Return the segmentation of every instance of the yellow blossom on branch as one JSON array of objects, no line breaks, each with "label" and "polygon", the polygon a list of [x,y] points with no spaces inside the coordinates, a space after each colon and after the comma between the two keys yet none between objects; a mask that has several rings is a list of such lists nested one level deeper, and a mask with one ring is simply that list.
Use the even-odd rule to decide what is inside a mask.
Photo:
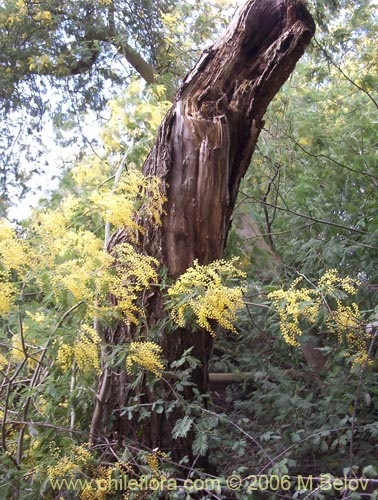
[{"label": "yellow blossom on branch", "polygon": [[367,353],[368,345],[371,340],[371,336],[366,332],[362,315],[357,304],[352,302],[351,306],[343,305],[338,299],[336,310],[331,312],[327,319],[327,324],[331,332],[336,334],[340,343],[344,341],[348,344],[349,350],[344,356],[349,357],[354,353],[357,353],[352,364],[363,363],[367,360]]},{"label": "yellow blossom on branch", "polygon": [[57,353],[56,361],[63,371],[66,371],[72,367],[73,359],[73,354],[74,352],[73,347],[64,342],[61,342]]},{"label": "yellow blossom on branch", "polygon": [[122,243],[114,247],[115,260],[112,272],[103,277],[103,281],[107,288],[116,298],[116,303],[115,308],[121,312],[127,321],[138,324],[138,315],[144,314],[138,303],[142,290],[149,287],[153,284],[157,283],[158,277],[156,269],[159,263],[154,258],[137,253],[131,245],[126,243]]},{"label": "yellow blossom on branch", "polygon": [[302,335],[301,321],[306,320],[310,324],[314,324],[317,319],[321,302],[318,294],[315,290],[297,287],[302,282],[302,278],[299,278],[293,282],[288,290],[279,290],[269,293],[268,298],[272,300],[280,316],[280,326],[281,332],[286,342],[290,345],[295,346],[299,346],[298,338]]},{"label": "yellow blossom on branch", "polygon": [[126,368],[128,373],[131,373],[134,365],[138,367],[152,372],[157,376],[159,376],[164,368],[164,365],[161,359],[160,355],[162,351],[161,347],[155,343],[150,341],[146,341],[142,342],[130,342],[129,349],[126,359]]},{"label": "yellow blossom on branch", "polygon": [[118,183],[114,189],[104,186],[99,191],[92,194],[91,200],[95,208],[100,211],[101,215],[105,221],[110,223],[116,227],[124,227],[132,231],[133,230],[143,231],[143,228],[138,224],[136,214],[151,217],[156,224],[160,224],[160,218],[163,211],[163,206],[166,200],[160,190],[160,181],[157,177],[149,176],[145,176],[136,169],[129,169],[126,174]]},{"label": "yellow blossom on branch", "polygon": [[170,314],[174,322],[180,327],[184,327],[193,317],[200,328],[203,328],[215,336],[215,331],[210,321],[214,321],[224,328],[231,331],[236,332],[234,324],[237,312],[244,307],[242,298],[244,290],[241,286],[232,286],[227,283],[246,275],[235,266],[238,259],[233,259],[230,261],[218,260],[206,266],[199,265],[197,261],[182,275],[176,281],[168,290]]},{"label": "yellow blossom on branch", "polygon": [[21,336],[17,334],[16,334],[12,336],[12,342],[11,357],[13,361],[20,362],[24,361],[25,357],[25,355],[24,348],[22,343]]},{"label": "yellow blossom on branch", "polygon": [[85,324],[81,326],[79,335],[74,345],[74,356],[78,365],[81,370],[86,371],[93,369],[97,372],[100,372],[99,357],[100,353],[99,348],[101,340],[96,330],[88,325]]},{"label": "yellow blossom on branch", "polygon": [[0,272],[0,317],[5,315],[9,313],[13,303],[13,298],[16,294],[17,290],[14,284],[7,280],[7,276]]},{"label": "yellow blossom on branch", "polygon": [[318,281],[318,288],[322,291],[324,295],[337,296],[337,290],[342,290],[350,295],[355,295],[357,291],[357,287],[360,285],[360,281],[347,276],[348,277],[341,277],[336,269],[332,269],[325,272],[322,277]]},{"label": "yellow blossom on branch", "polygon": [[0,266],[3,270],[4,273],[11,271],[15,271],[22,276],[29,267],[31,260],[31,250],[27,242],[18,237],[16,233],[6,219],[0,219]]},{"label": "yellow blossom on branch", "polygon": [[342,300],[357,293],[356,287],[361,283],[357,280],[349,277],[341,277],[336,269],[331,269],[324,274],[312,288],[303,287],[303,277],[296,279],[287,290],[276,290],[268,295],[277,311],[280,318],[280,330],[286,342],[293,346],[300,346],[299,340],[303,331],[315,325],[320,320],[320,313],[325,314],[327,327],[330,332],[336,335],[340,344],[346,343],[348,349],[345,356],[354,356],[353,364],[366,362],[368,345],[371,338],[365,330],[362,316],[356,303],[349,305],[343,304]]},{"label": "yellow blossom on branch", "polygon": [[47,476],[51,483],[54,483],[57,478],[73,478],[79,473],[83,471],[93,457],[84,444],[79,446],[73,446],[69,453],[60,459],[55,465],[47,467]]},{"label": "yellow blossom on branch", "polygon": [[99,360],[100,356],[100,346],[101,340],[98,334],[94,328],[86,324],[81,325],[81,326],[77,337],[71,346],[66,342],[61,342],[59,345],[56,359],[62,370],[66,371],[71,368],[74,361],[76,361],[78,368],[84,372],[92,370],[99,372],[100,368]]}]

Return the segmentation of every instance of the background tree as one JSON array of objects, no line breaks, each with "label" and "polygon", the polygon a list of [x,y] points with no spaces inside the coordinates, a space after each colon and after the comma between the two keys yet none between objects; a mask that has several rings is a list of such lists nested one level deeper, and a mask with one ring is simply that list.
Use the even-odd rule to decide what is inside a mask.
[{"label": "background tree", "polygon": [[[226,18],[213,15],[218,4],[197,4],[188,19],[189,7],[184,3],[167,1],[157,2],[97,1],[93,2],[69,1],[64,4],[56,1],[35,2],[26,0],[7,0],[0,6],[1,74],[0,114],[2,119],[2,136],[3,162],[0,172],[4,210],[13,194],[23,196],[33,171],[28,165],[32,157],[34,171],[38,168],[36,152],[45,153],[48,147],[42,137],[55,126],[65,146],[80,138],[86,113],[93,112],[98,119],[106,113],[106,104],[109,99],[122,92],[133,74],[139,74],[148,84],[158,80],[166,86],[167,94],[171,96],[180,77],[188,70],[210,33],[224,24]],[[74,128],[76,132],[67,134],[60,133]],[[188,41],[188,32],[191,37],[192,46]],[[173,50],[174,45],[180,48]]]}]

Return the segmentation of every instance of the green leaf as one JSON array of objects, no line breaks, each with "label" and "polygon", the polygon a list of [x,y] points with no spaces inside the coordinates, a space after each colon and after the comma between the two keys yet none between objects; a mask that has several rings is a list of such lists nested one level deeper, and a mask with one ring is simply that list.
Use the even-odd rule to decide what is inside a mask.
[{"label": "green leaf", "polygon": [[371,465],[367,465],[369,466],[364,467],[362,472],[364,473],[362,474],[368,478],[376,478],[378,475],[377,468]]},{"label": "green leaf", "polygon": [[193,419],[188,416],[186,416],[181,419],[177,420],[175,425],[172,431],[172,437],[175,439],[182,437],[184,438],[190,430],[193,423]]},{"label": "green leaf", "polygon": [[206,433],[202,432],[198,432],[196,435],[192,446],[193,452],[196,455],[204,456],[207,452],[208,448],[208,436]]}]

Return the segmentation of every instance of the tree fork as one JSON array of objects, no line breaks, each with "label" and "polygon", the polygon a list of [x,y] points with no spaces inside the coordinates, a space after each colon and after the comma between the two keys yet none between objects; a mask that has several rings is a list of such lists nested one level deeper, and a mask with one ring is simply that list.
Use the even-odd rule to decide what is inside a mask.
[{"label": "tree fork", "polygon": [[[248,0],[239,10],[223,37],[205,52],[191,72],[186,76],[181,87],[176,94],[174,104],[159,128],[157,140],[143,167],[143,174],[158,176],[161,180],[161,191],[167,197],[166,214],[158,228],[148,219],[141,221],[144,231],[138,243],[138,251],[155,257],[167,268],[171,278],[178,278],[197,258],[200,264],[207,264],[222,257],[241,180],[248,167],[264,122],[263,117],[270,102],[293,70],[315,32],[315,25],[303,2],[296,0]],[[153,413],[148,424],[127,421],[126,416],[120,416],[120,408],[127,406],[130,395],[125,388],[127,380],[124,370],[110,375],[109,389],[103,405],[102,425],[95,429],[98,435],[105,431],[112,415],[112,433],[122,443],[124,439],[132,438],[147,447],[170,451],[176,460],[186,455],[194,461],[191,447],[193,437],[190,433],[186,439],[172,440],[171,431],[181,412],[166,415]],[[193,347],[192,354],[201,360],[202,364],[192,377],[200,393],[206,392],[208,380],[207,364],[212,348],[212,339],[207,332],[180,329],[171,333],[161,332],[161,341],[165,358],[170,362],[180,357],[186,348]],[[154,291],[144,303],[149,327],[165,316],[160,291]],[[132,341],[132,332],[121,323],[116,328],[106,330],[105,340],[112,345]],[[109,250],[128,237],[123,231],[118,231],[109,241]],[[170,389],[162,380],[160,397],[173,398]],[[140,402],[151,402],[152,396],[144,386]],[[190,401],[192,394],[186,395]]]}]

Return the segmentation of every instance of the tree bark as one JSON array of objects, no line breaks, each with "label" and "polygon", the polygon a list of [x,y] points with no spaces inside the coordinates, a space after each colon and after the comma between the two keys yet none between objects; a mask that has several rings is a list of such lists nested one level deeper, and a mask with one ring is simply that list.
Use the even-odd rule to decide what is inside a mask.
[{"label": "tree bark", "polygon": [[[248,167],[264,122],[263,117],[268,105],[293,70],[315,31],[314,23],[303,2],[295,0],[248,0],[239,10],[229,28],[219,42],[204,52],[197,64],[186,77],[176,95],[174,104],[161,125],[156,142],[143,167],[144,174],[157,176],[162,180],[161,189],[167,200],[162,226],[156,228],[148,218],[141,222],[144,228],[137,246],[138,251],[156,257],[166,267],[171,278],[178,278],[197,258],[200,264],[207,264],[222,257],[240,182]],[[173,440],[171,434],[174,423],[183,415],[179,410],[168,415],[152,413],[151,419],[146,423],[129,420],[118,411],[128,405],[131,394],[126,388],[127,377],[122,370],[117,373],[107,371],[108,389],[102,403],[102,432],[110,429],[109,421],[112,415],[111,431],[121,444],[125,438],[134,438],[142,445],[151,448],[157,447],[172,454],[176,461],[186,455],[194,461],[191,445],[193,437],[190,433],[186,439]],[[206,393],[208,378],[207,364],[212,348],[212,339],[207,332],[180,329],[174,332],[160,332],[164,355],[168,362],[180,358],[184,350],[193,347],[192,354],[201,361],[201,365],[192,376],[199,393]],[[144,302],[149,328],[156,324],[165,315],[161,293],[155,289]],[[123,324],[118,324],[115,328],[106,330],[106,341],[112,345],[131,341],[134,333]],[[163,380],[158,390],[158,398],[175,399],[170,388]],[[110,249],[128,237],[121,230],[110,239]],[[144,386],[139,399],[140,403],[152,402],[152,395]],[[184,395],[189,400],[194,397],[191,389]],[[95,430],[101,432],[101,426]]]}]

